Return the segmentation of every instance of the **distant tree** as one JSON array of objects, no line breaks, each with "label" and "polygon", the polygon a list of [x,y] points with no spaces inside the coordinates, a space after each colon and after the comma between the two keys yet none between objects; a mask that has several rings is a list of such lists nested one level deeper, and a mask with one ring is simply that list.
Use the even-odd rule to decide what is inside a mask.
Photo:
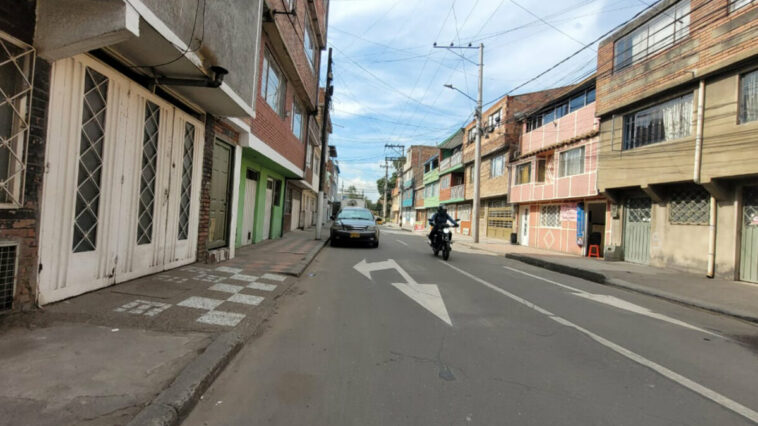
[{"label": "distant tree", "polygon": [[383,202],[385,190],[387,193],[388,204],[390,203],[392,190],[394,189],[397,183],[397,173],[393,173],[389,178],[389,182],[388,186],[384,176],[377,180],[377,188],[379,195],[378,202],[381,203]]}]

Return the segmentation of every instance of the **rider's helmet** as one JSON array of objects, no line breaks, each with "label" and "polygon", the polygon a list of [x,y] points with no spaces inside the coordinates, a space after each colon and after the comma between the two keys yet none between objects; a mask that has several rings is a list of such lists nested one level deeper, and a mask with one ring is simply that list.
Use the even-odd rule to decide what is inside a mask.
[{"label": "rider's helmet", "polygon": [[446,214],[447,212],[446,207],[443,205],[439,205],[438,208],[437,213],[442,214]]}]

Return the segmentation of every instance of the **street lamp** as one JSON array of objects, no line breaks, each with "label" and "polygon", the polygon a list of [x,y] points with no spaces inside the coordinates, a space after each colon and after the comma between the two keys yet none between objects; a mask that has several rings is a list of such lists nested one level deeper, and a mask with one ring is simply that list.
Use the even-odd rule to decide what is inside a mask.
[{"label": "street lamp", "polygon": [[468,94],[448,83],[449,84],[444,84],[443,86],[449,89],[455,90],[474,102],[477,102],[477,100],[470,96]]}]

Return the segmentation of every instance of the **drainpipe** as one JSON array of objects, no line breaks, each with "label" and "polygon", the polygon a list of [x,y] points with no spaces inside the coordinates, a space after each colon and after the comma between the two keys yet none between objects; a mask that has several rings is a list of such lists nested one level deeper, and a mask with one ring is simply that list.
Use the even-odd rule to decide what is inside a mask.
[{"label": "drainpipe", "polygon": [[698,94],[697,119],[695,144],[695,153],[693,177],[693,181],[699,184],[701,176],[702,152],[703,139],[704,113],[704,101],[705,81],[700,79]]},{"label": "drainpipe", "polygon": [[710,207],[709,230],[708,250],[707,273],[707,278],[714,278],[715,262],[715,255],[716,233],[717,209],[716,198],[711,194],[710,201]]}]

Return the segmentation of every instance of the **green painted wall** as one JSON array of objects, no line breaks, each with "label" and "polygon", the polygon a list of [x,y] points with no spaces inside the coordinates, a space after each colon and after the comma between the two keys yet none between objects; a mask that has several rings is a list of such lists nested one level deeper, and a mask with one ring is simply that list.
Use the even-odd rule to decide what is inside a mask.
[{"label": "green painted wall", "polygon": [[242,243],[242,235],[245,206],[246,172],[249,169],[259,172],[260,176],[257,183],[253,233],[253,244],[262,241],[267,178],[281,181],[281,192],[278,206],[273,202],[271,221],[271,238],[281,238],[285,185],[285,175],[272,169],[272,166],[281,169],[274,163],[245,147],[242,152],[239,192],[239,198],[237,218],[237,228],[235,246],[240,247]]}]

